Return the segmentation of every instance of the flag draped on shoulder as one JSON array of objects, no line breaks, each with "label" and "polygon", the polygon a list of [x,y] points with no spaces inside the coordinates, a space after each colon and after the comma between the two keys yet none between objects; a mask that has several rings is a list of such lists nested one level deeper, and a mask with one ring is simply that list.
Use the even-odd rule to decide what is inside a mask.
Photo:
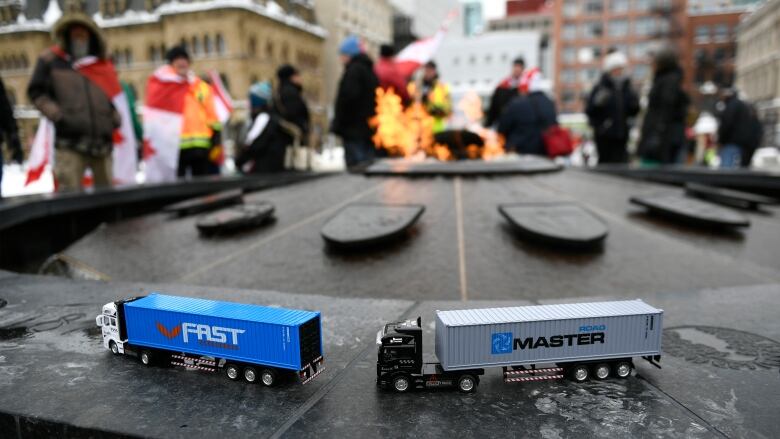
[{"label": "flag draped on shoulder", "polygon": [[440,46],[448,30],[449,25],[457,15],[457,9],[449,13],[439,30],[431,37],[420,39],[406,46],[396,55],[395,60],[398,71],[405,77],[409,77],[420,67],[432,59]]},{"label": "flag draped on shoulder", "polygon": [[[136,145],[127,97],[122,89],[115,69],[110,60],[90,56],[81,59],[73,64],[73,68],[79,73],[102,90],[111,100],[121,119],[120,127],[114,130],[113,137],[113,174],[114,184],[123,185],[135,183],[137,164],[135,145]],[[31,149],[27,172],[26,185],[39,179],[47,165],[51,164],[56,136],[56,132],[53,122],[42,116]],[[64,57],[68,56],[56,45],[52,50],[56,55]]]},{"label": "flag draped on shoulder", "polygon": [[179,145],[183,122],[183,112],[185,99],[190,87],[190,79],[182,77],[175,72],[172,67],[166,65],[159,68],[152,74],[147,83],[146,100],[143,115],[144,130],[143,149],[143,159],[145,163],[146,182],[151,183],[172,181],[176,179],[179,155]]}]

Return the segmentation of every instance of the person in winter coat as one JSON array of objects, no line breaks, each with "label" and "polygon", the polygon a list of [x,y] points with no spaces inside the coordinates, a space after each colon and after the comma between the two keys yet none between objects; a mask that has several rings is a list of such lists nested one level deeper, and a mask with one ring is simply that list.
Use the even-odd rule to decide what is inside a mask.
[{"label": "person in winter coat", "polygon": [[93,20],[83,13],[70,13],[62,16],[51,29],[56,45],[44,51],[38,59],[28,86],[27,93],[31,102],[43,115],[54,123],[56,133],[54,173],[59,190],[74,190],[80,188],[85,170],[91,168],[95,187],[110,186],[112,182],[112,158],[114,129],[120,127],[121,119],[110,98],[96,82],[78,71],[75,66],[80,60],[90,57],[106,60],[106,44],[101,33]]},{"label": "person in winter coat", "polygon": [[250,114],[251,118],[239,135],[239,149],[236,159],[236,166],[242,172],[248,174],[258,173],[279,172],[284,171],[285,152],[289,141],[280,127],[278,114],[271,110],[272,97],[273,91],[270,83],[266,81],[253,84],[250,88],[249,93]]},{"label": "person in winter coat", "polygon": [[488,111],[486,117],[485,126],[489,128],[497,124],[504,108],[515,97],[519,95],[520,86],[525,66],[525,62],[522,57],[518,57],[513,62],[510,76],[501,81],[494,91],[491,97]]},{"label": "person in winter coat", "polygon": [[628,163],[628,157],[626,146],[629,136],[630,127],[629,120],[638,114],[640,108],[638,96],[633,89],[629,79],[625,74],[628,61],[625,55],[620,52],[613,52],[606,56],[604,62],[604,73],[589,95],[585,111],[593,131],[599,158],[599,163]]},{"label": "person in winter coat", "polygon": [[346,163],[347,167],[353,167],[359,164],[371,162],[375,156],[375,150],[372,140],[373,131],[369,125],[369,121],[376,113],[375,96],[379,83],[373,69],[373,62],[363,51],[357,37],[351,36],[344,40],[340,47],[340,53],[341,59],[345,66],[338,88],[335,105],[334,118],[331,125],[331,132],[341,137],[344,143]]},{"label": "person in winter coat", "polygon": [[390,45],[384,44],[380,46],[380,57],[375,65],[374,70],[379,82],[380,87],[386,90],[392,89],[394,93],[400,97],[403,105],[408,105],[410,101],[410,96],[407,89],[407,80],[398,69],[394,59],[395,55],[395,48]]},{"label": "person in winter coat", "polygon": [[653,64],[654,77],[648,97],[648,103],[641,130],[641,135],[638,147],[638,153],[644,164],[668,164],[677,162],[679,156],[685,145],[685,124],[689,99],[687,95],[682,89],[683,72],[678,62],[677,56],[672,50],[662,50],[655,56]]},{"label": "person in winter coat", "polygon": [[763,135],[763,127],[753,107],[739,98],[736,89],[728,88],[721,91],[721,101],[717,104],[718,132],[718,142],[720,146],[720,166],[725,168],[748,167],[751,163],[753,154],[760,145]]},{"label": "person in winter coat", "polygon": [[551,126],[557,124],[557,114],[554,102],[545,94],[551,88],[549,83],[538,71],[529,78],[527,93],[513,98],[503,111],[499,120],[498,130],[506,139],[505,147],[506,151],[520,154],[541,155],[547,155],[542,136],[543,132]]},{"label": "person in winter coat", "polygon": [[[4,85],[0,78],[0,144],[4,138],[6,144],[11,153],[12,162],[22,163],[23,159],[23,152],[18,133],[17,125],[13,113],[13,108],[6,93]],[[3,156],[2,149],[0,149],[0,186],[1,186],[3,174]],[[0,191],[0,198],[2,194]]]},{"label": "person in winter coat", "polygon": [[303,97],[302,90],[303,90],[300,74],[292,65],[286,64],[277,69],[277,76],[279,83],[274,98],[273,107],[279,117],[295,125],[301,132],[301,143],[307,145],[310,125],[310,113],[306,102]]}]

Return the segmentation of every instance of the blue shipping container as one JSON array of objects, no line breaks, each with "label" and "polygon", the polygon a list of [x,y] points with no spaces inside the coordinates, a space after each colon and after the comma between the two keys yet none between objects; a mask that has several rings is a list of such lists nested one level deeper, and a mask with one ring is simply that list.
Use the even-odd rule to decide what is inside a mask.
[{"label": "blue shipping container", "polygon": [[154,293],[148,296],[124,304],[128,342],[133,345],[213,357],[298,371],[303,370],[308,364],[322,355],[322,348],[319,312],[286,309],[174,296]]}]

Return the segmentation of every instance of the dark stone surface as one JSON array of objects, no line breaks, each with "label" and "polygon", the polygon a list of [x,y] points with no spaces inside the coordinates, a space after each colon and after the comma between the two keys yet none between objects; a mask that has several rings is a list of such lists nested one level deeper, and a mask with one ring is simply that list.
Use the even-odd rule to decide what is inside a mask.
[{"label": "dark stone surface", "polygon": [[421,205],[393,205],[354,203],[345,207],[324,224],[321,230],[322,237],[330,244],[340,247],[352,247],[371,246],[390,241],[404,234],[423,214],[425,207]]},{"label": "dark stone surface", "polygon": [[199,218],[196,223],[196,227],[204,234],[209,234],[231,232],[241,229],[249,228],[259,226],[268,222],[271,218],[275,209],[273,204],[265,202],[255,202],[248,204],[244,204],[222,209]]},{"label": "dark stone surface", "polygon": [[243,193],[241,189],[232,189],[234,190],[224,191],[178,202],[167,206],[162,209],[163,212],[175,214],[181,216],[214,210],[226,206],[241,203],[243,199]]},{"label": "dark stone surface", "polygon": [[729,206],[737,207],[754,210],[760,208],[761,204],[774,205],[778,204],[778,200],[770,197],[739,191],[694,183],[689,183],[684,186],[686,194]]},{"label": "dark stone surface", "polygon": [[377,162],[366,169],[365,175],[405,176],[472,176],[485,175],[490,176],[512,174],[532,174],[558,171],[563,168],[551,161],[541,157],[531,156],[520,156],[516,160],[496,161],[463,160],[451,162],[429,161],[419,162],[397,159],[388,159]]},{"label": "dark stone surface", "polygon": [[646,196],[636,196],[629,199],[633,203],[645,207],[651,213],[668,218],[699,226],[726,227],[748,227],[750,223],[748,219],[734,210],[721,207],[712,203],[705,202],[676,194],[661,194]]},{"label": "dark stone surface", "polygon": [[[606,295],[628,297],[664,291],[689,291],[703,288],[780,282],[780,209],[771,206],[766,212],[746,212],[752,223],[749,229],[727,233],[681,226],[651,216],[628,202],[630,195],[659,192],[659,185],[596,174],[569,170],[551,174],[465,179],[431,179],[372,178],[350,175],[336,176],[245,196],[247,202],[266,200],[276,205],[276,223],[214,240],[198,239],[194,217],[172,219],[160,213],[106,225],[69,248],[64,254],[115,280],[151,282],[177,282],[339,296],[438,300],[475,299],[528,299]],[[611,233],[600,251],[587,253],[562,252],[517,240],[496,206],[512,202],[562,201],[575,201],[605,221]],[[320,235],[321,226],[340,209],[353,202],[426,205],[426,212],[412,229],[410,238],[365,254],[346,254],[329,251]],[[459,250],[463,249],[463,277],[459,263]],[[456,199],[462,202],[460,227]],[[463,236],[462,247],[458,241],[459,226]]]},{"label": "dark stone surface", "polygon": [[499,211],[516,229],[520,235],[538,242],[561,246],[593,246],[602,242],[608,233],[608,229],[604,222],[594,215],[575,203],[567,202],[545,202],[535,203],[504,204],[499,206]]}]

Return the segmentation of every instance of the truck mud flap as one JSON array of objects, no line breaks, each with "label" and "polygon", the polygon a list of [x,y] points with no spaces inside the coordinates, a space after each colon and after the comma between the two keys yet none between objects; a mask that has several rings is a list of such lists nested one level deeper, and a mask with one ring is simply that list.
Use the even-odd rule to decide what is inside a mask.
[{"label": "truck mud flap", "polygon": [[324,362],[323,357],[320,356],[310,363],[305,366],[299,373],[299,376],[302,381],[303,386],[308,383],[321,374],[324,369]]},{"label": "truck mud flap", "polygon": [[509,370],[504,367],[504,383],[524,382],[550,380],[562,379],[565,377],[562,373],[564,369],[561,367],[557,367],[553,368],[528,369],[518,370]]}]

